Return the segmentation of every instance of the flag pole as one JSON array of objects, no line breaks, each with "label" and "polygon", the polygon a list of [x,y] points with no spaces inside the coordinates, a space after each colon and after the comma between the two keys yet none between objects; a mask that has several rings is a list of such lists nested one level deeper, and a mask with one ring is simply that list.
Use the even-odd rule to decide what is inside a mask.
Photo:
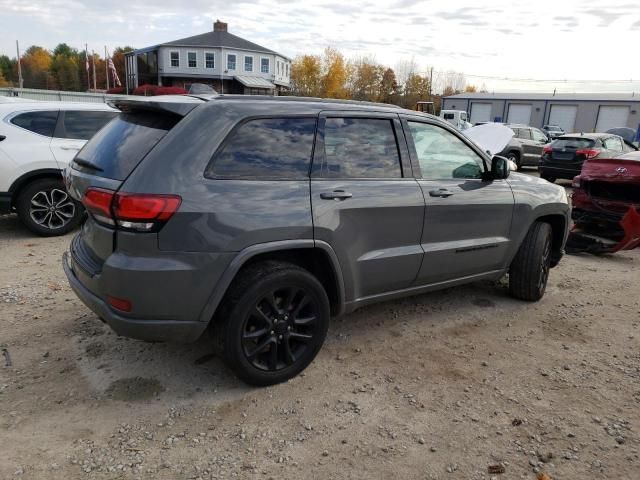
[{"label": "flag pole", "polygon": [[17,58],[18,69],[19,83],[19,88],[23,88],[23,80],[21,66],[21,61],[19,45],[18,40],[16,40]]},{"label": "flag pole", "polygon": [[105,65],[106,85],[106,89],[109,90],[109,73],[108,58],[109,60],[107,48],[105,45]]},{"label": "flag pole", "polygon": [[96,80],[95,58],[95,53],[92,49],[92,63],[93,77],[93,81],[94,91],[98,90],[97,89]]},{"label": "flag pole", "polygon": [[90,76],[89,63],[88,50],[88,46],[89,45],[85,44],[85,66],[87,74],[87,91],[91,90],[90,89]]}]

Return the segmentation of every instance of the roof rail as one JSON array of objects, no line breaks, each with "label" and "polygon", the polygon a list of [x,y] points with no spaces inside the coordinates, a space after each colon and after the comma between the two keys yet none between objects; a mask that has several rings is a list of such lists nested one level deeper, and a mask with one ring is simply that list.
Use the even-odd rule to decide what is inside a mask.
[{"label": "roof rail", "polygon": [[269,100],[286,102],[289,101],[316,103],[352,104],[354,105],[371,106],[375,106],[387,108],[404,109],[397,105],[378,102],[360,101],[356,100],[336,99],[313,97],[289,96],[255,95],[229,94],[219,94],[217,95],[197,96],[200,98],[210,100],[222,100],[227,99],[252,101],[261,100]]}]

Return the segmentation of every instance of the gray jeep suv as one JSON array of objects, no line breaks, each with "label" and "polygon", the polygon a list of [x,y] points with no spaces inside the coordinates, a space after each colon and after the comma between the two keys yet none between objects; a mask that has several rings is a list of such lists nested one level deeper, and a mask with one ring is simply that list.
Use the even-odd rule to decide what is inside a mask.
[{"label": "gray jeep suv", "polygon": [[208,329],[227,364],[245,381],[259,386],[281,382],[297,374],[313,360],[325,339],[330,318],[371,303],[425,292],[483,279],[497,279],[508,272],[511,295],[524,300],[537,301],[544,293],[550,268],[560,261],[567,235],[569,208],[564,189],[533,177],[510,174],[505,158],[491,158],[447,123],[434,117],[385,105],[312,99],[220,95],[208,97],[150,97],[116,103],[123,112],[83,147],[64,175],[71,195],[85,205],[89,215],[62,262],[72,288],[84,303],[119,334],[151,341],[194,341]]},{"label": "gray jeep suv", "polygon": [[545,145],[549,140],[540,130],[526,125],[514,124],[505,125],[515,133],[511,140],[499,154],[506,157],[514,162],[519,169],[523,166],[535,166],[537,167]]}]

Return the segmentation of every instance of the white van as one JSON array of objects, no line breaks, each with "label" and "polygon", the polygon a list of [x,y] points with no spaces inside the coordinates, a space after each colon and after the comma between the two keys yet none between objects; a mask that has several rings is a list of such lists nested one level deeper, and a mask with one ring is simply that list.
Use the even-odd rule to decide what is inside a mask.
[{"label": "white van", "polygon": [[451,124],[459,130],[466,130],[472,126],[468,121],[468,116],[466,111],[458,110],[441,110],[440,117]]}]

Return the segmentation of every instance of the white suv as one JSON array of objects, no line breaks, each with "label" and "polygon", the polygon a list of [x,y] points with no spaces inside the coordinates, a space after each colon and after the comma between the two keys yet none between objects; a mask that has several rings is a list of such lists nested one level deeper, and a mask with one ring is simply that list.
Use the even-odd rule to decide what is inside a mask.
[{"label": "white suv", "polygon": [[84,214],[82,207],[66,194],[61,172],[74,156],[95,133],[118,114],[118,110],[101,103],[43,102],[33,101],[0,103],[0,214],[16,212],[25,226],[35,233],[44,236],[63,235],[78,225]]}]

